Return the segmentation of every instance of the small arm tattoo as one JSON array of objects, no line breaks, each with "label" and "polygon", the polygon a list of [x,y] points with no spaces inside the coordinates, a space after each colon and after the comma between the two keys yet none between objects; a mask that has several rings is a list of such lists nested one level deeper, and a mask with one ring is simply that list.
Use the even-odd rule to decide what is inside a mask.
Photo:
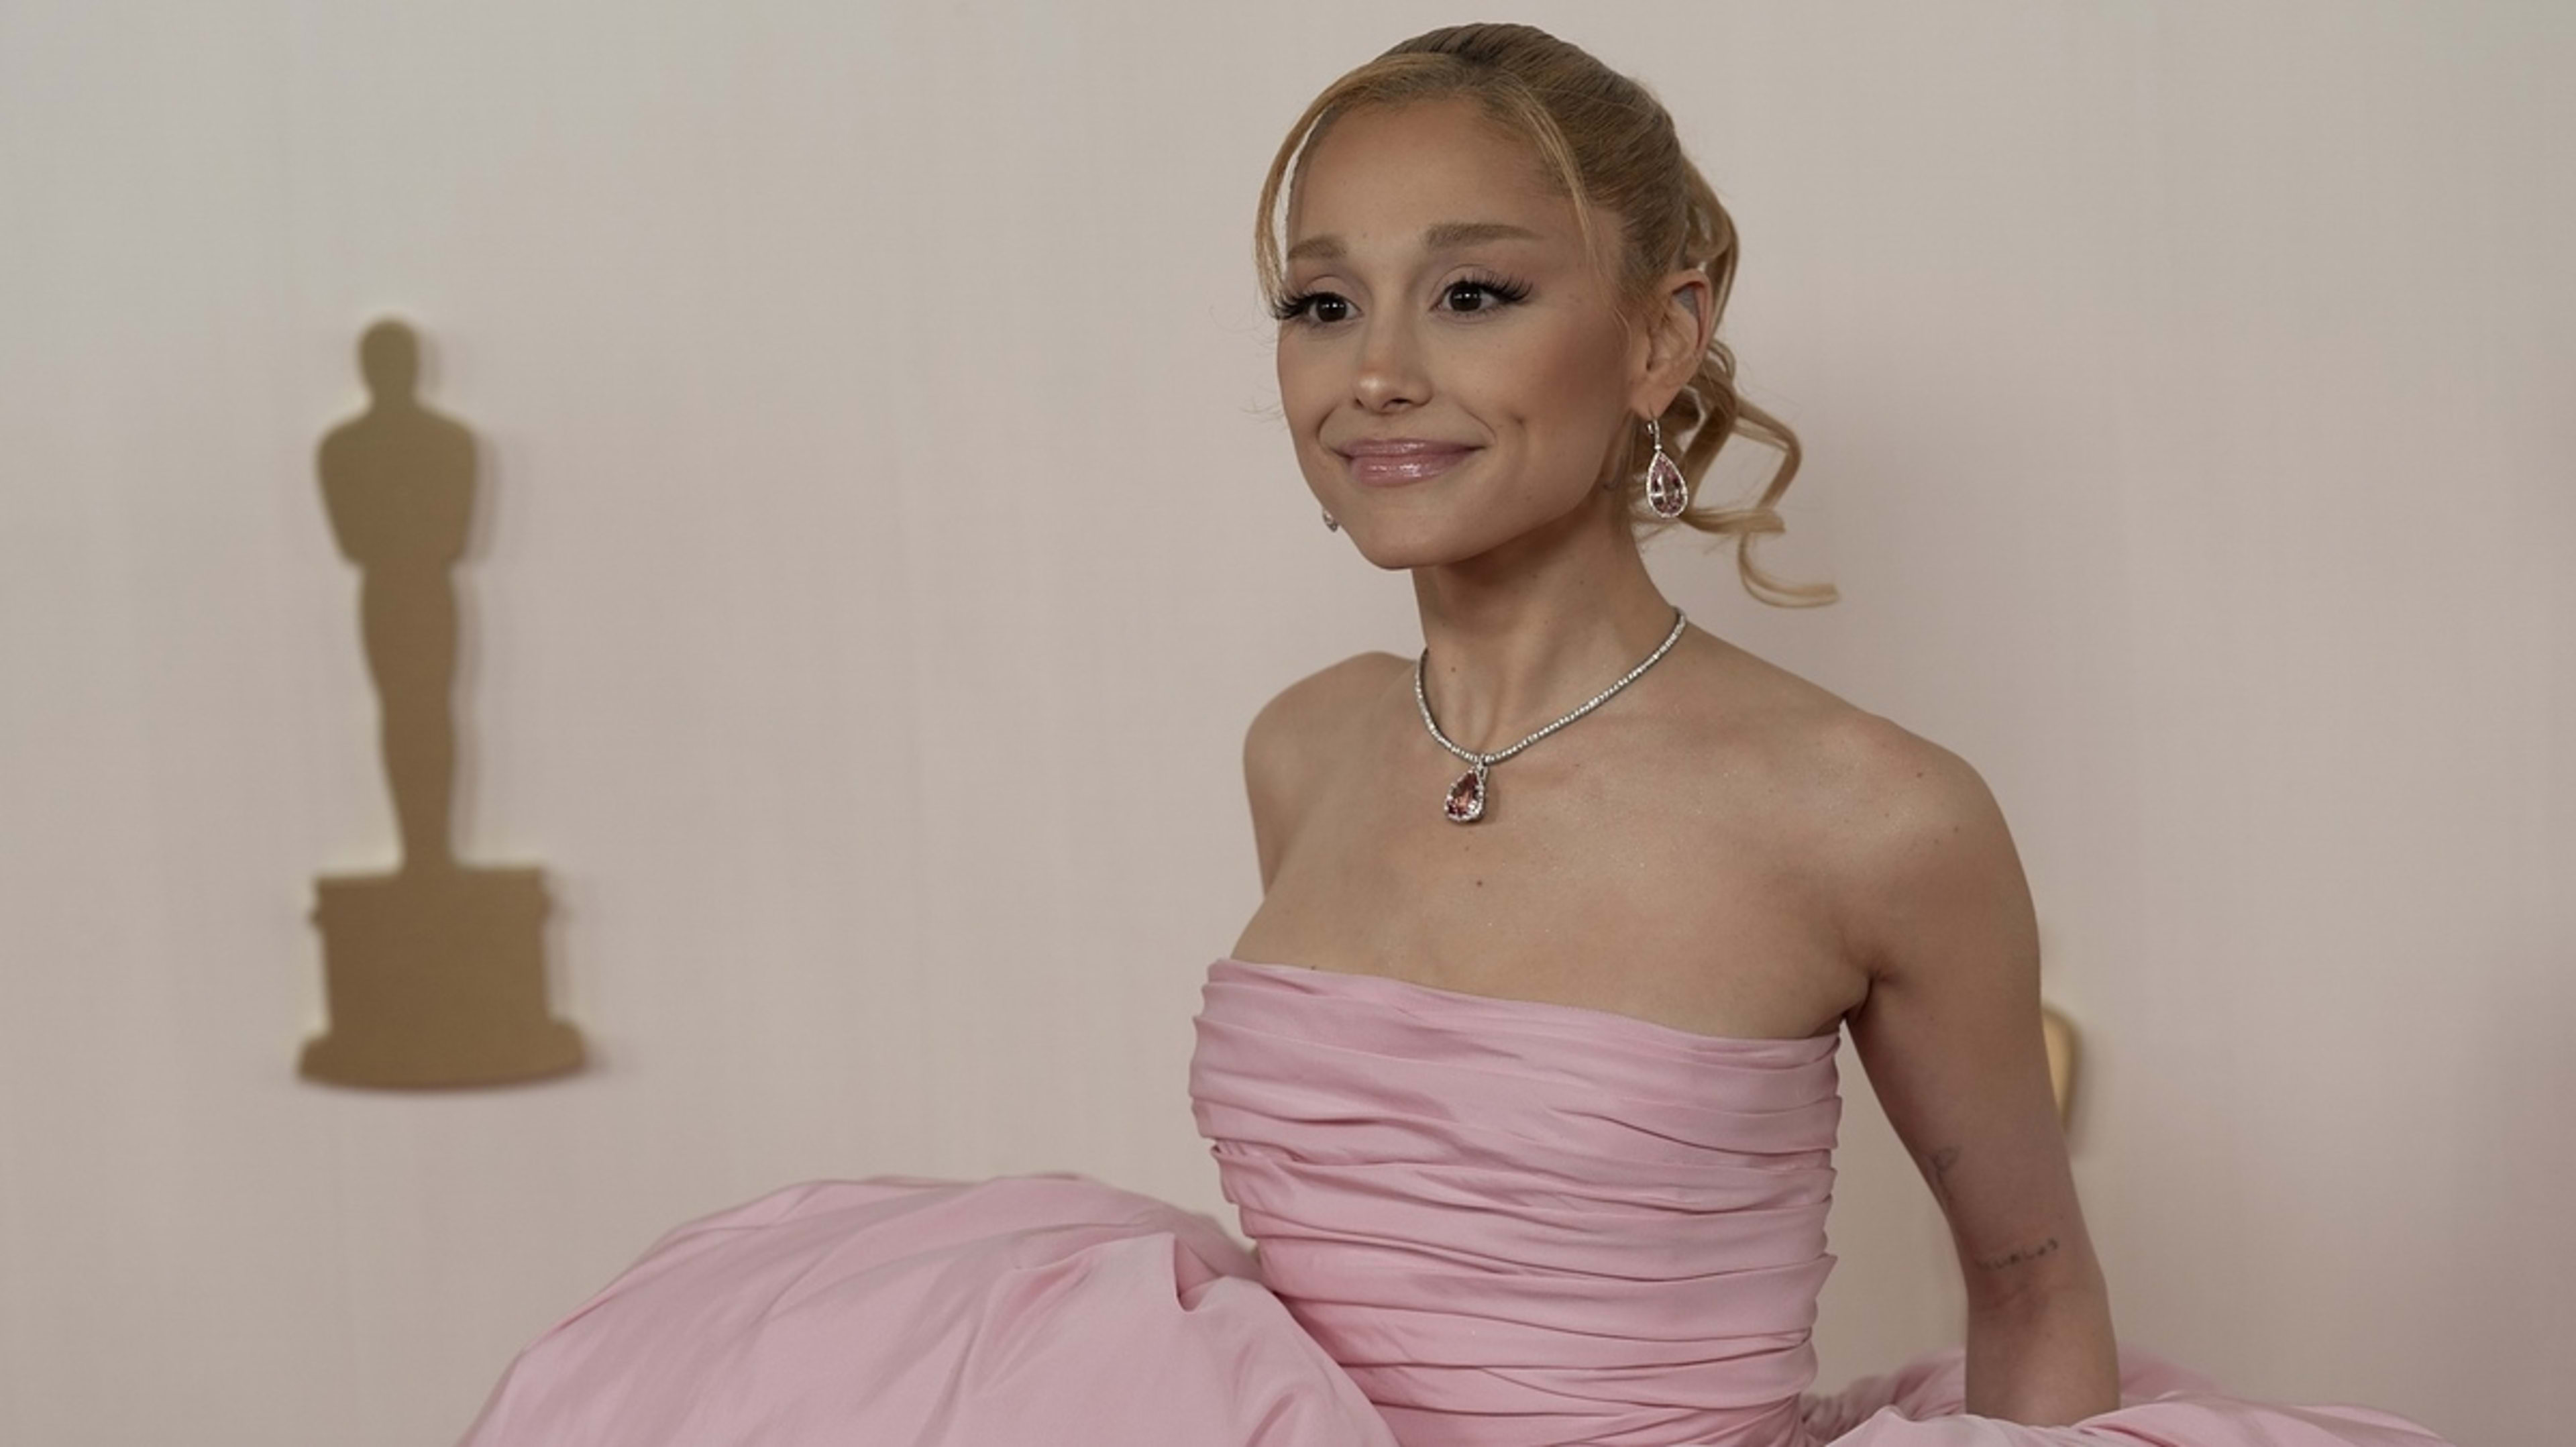
[{"label": "small arm tattoo", "polygon": [[2059,1240],[2052,1236],[2039,1245],[2018,1249],[1992,1257],[1978,1258],[1975,1264],[1984,1269],[1997,1270],[2041,1257],[2058,1250]]},{"label": "small arm tattoo", "polygon": [[[1935,1196],[1946,1206],[1952,1202],[1953,1194],[1950,1176],[1961,1155],[1961,1147],[1948,1144],[1928,1152],[1925,1157],[1926,1173]],[[2058,1250],[2061,1246],[2058,1238],[2052,1236],[2038,1244],[2020,1248],[1989,1257],[1974,1258],[1974,1264],[1983,1270],[1999,1270],[2043,1257]]]}]

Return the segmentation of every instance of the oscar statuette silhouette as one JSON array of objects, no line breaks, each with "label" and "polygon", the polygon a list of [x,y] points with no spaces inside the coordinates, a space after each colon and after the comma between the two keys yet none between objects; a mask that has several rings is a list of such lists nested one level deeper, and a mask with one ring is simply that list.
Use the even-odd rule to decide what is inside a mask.
[{"label": "oscar statuette silhouette", "polygon": [[548,1011],[543,931],[549,903],[539,868],[470,867],[454,858],[449,835],[458,744],[450,701],[459,641],[457,595],[449,572],[464,556],[476,491],[475,442],[468,429],[417,400],[419,340],[404,322],[385,318],[367,328],[358,348],[371,405],[327,434],[317,453],[322,495],[339,550],[360,569],[361,637],[380,706],[382,752],[402,849],[392,873],[320,876],[312,918],[322,937],[329,1028],[304,1045],[299,1070],[307,1078],[345,1085],[413,1088],[489,1085],[578,1070],[586,1055],[580,1034]]}]

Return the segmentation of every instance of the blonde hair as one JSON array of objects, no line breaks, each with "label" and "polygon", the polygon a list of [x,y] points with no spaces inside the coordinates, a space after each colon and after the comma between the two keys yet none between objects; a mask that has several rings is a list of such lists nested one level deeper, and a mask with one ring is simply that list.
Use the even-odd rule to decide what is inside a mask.
[{"label": "blonde hair", "polygon": [[[1669,112],[1649,90],[1575,46],[1527,24],[1479,23],[1439,28],[1406,40],[1334,81],[1310,104],[1274,157],[1261,189],[1254,251],[1261,290],[1275,305],[1286,281],[1273,215],[1292,164],[1338,117],[1362,108],[1463,97],[1527,142],[1574,208],[1586,258],[1611,283],[1624,329],[1666,271],[1697,266],[1709,274],[1713,309],[1722,317],[1740,251],[1733,222],[1709,183],[1682,150]],[[1667,443],[1695,494],[1721,447],[1739,433],[1780,448],[1784,459],[1756,501],[1740,508],[1690,507],[1675,522],[1736,543],[1740,577],[1753,597],[1778,606],[1811,606],[1836,601],[1831,584],[1789,584],[1772,577],[1750,557],[1752,536],[1785,530],[1775,506],[1797,471],[1802,450],[1787,425],[1738,395],[1733,352],[1716,334],[1714,319],[1708,352],[1660,419]],[[1628,429],[1612,465],[1624,479],[1632,527],[1651,532],[1667,524],[1642,502],[1646,429]],[[1614,265],[1605,265],[1597,209],[1612,210],[1622,220]]]}]

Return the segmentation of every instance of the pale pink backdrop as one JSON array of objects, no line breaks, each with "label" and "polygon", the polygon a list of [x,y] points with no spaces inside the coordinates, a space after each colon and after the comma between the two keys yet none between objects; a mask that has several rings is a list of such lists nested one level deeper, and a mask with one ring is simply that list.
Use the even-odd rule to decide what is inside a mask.
[{"label": "pale pink backdrop", "polygon": [[[1228,947],[1257,890],[1236,770],[1241,725],[1273,688],[1350,651],[1416,646],[1409,590],[1321,529],[1280,432],[1247,235],[1259,173],[1296,111],[1338,71],[1458,11],[1416,4],[1192,5],[34,3],[0,19],[0,1440],[39,1444],[441,1444],[460,1430],[510,1351],[677,1220],[805,1176],[1072,1169],[1222,1211],[1182,1090],[1200,967]],[[1775,563],[1845,590],[1828,611],[1766,612],[1690,546],[1658,551],[1656,572],[1698,620],[1969,756],[2005,803],[2040,901],[2051,995],[2084,1032],[2075,1160],[2124,1331],[2258,1394],[2382,1404],[2471,1443],[2539,1444],[2575,1353],[2571,1016],[2576,1016],[2576,503],[2569,490],[2576,19],[2538,3],[1976,4],[1505,5],[1640,74],[1670,102],[1748,237],[1729,324],[1749,390],[1808,441]],[[488,486],[466,589],[466,855],[550,872],[557,993],[601,1065],[562,1085],[440,1098],[343,1094],[290,1073],[322,1006],[310,879],[391,858],[353,591],[320,512],[312,446],[361,402],[353,344],[385,312],[427,336],[426,397],[479,432]],[[1952,1336],[1959,1304],[1939,1220],[1845,1056],[1849,1112],[1822,1339],[1828,1383]]]}]

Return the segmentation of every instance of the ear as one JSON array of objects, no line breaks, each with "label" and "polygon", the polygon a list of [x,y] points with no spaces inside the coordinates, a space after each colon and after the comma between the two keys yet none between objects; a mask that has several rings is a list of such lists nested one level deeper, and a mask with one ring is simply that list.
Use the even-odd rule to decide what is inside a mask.
[{"label": "ear", "polygon": [[1658,284],[1657,302],[1638,338],[1643,352],[1629,402],[1637,416],[1659,416],[1695,373],[1706,354],[1715,326],[1713,290],[1706,272],[1696,267],[1669,272]]}]

